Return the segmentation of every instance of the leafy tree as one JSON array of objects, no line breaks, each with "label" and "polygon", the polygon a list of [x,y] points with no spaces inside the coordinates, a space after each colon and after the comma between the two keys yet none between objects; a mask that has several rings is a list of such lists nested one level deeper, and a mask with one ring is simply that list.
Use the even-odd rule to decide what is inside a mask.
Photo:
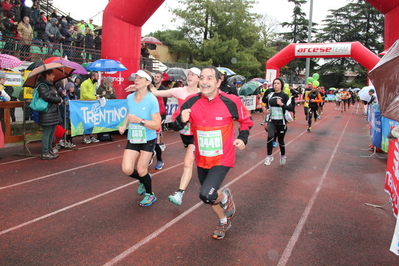
[{"label": "leafy tree", "polygon": [[192,61],[200,65],[207,63],[212,60],[213,65],[220,66],[225,66],[235,70],[239,70],[239,74],[257,75],[263,71],[261,62],[263,62],[274,53],[274,49],[267,49],[265,45],[261,45],[259,36],[260,28],[256,24],[256,19],[260,16],[250,13],[249,9],[253,7],[254,1],[250,0],[180,0],[181,7],[176,9],[172,10],[176,17],[180,18],[185,22],[179,28],[190,45],[192,52]]},{"label": "leafy tree", "polygon": [[[383,20],[383,15],[367,2],[363,0],[357,0],[341,8],[329,11],[331,12],[324,21],[325,25],[317,36],[318,42],[353,42],[358,41],[376,54],[383,50],[383,31],[384,27]],[[343,79],[345,71],[352,71],[356,72],[361,76],[356,80],[363,80],[363,86],[366,82],[367,70],[351,58],[335,58],[327,60],[325,64],[321,66],[319,73],[321,77],[320,79],[323,84],[336,87],[348,86]]]},{"label": "leafy tree", "polygon": [[[291,29],[290,31],[281,33],[283,39],[289,43],[307,43],[308,41],[309,20],[306,17],[306,13],[302,11],[301,6],[307,2],[307,0],[288,0],[288,2],[294,3],[294,7],[292,17],[292,22],[285,22],[281,23],[281,27]],[[291,82],[297,82],[297,80],[293,80],[294,78],[299,76],[302,71],[306,68],[306,58],[298,58],[293,60],[289,63],[281,70],[281,74],[287,76]],[[311,68],[313,68],[317,65],[316,60],[311,60]],[[312,26],[312,33],[316,34],[316,28]],[[317,23],[313,23],[312,25],[317,26]]]}]

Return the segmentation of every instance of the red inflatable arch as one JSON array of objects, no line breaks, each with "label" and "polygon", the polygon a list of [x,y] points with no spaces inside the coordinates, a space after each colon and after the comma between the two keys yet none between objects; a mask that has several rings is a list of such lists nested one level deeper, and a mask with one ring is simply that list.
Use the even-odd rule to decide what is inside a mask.
[{"label": "red inflatable arch", "polygon": [[116,0],[111,0],[108,4],[103,13],[102,42],[101,58],[106,59],[113,59],[121,62],[128,70],[113,75],[117,82],[114,82],[116,93],[119,98],[125,98],[127,94],[123,89],[132,83],[127,80],[130,74],[138,70],[140,65],[141,31],[144,24],[160,6],[165,0],[126,0],[122,1]]},{"label": "red inflatable arch", "polygon": [[384,48],[386,49],[390,48],[397,39],[399,39],[399,31],[398,27],[399,23],[399,0],[366,0],[368,2],[384,15]]},{"label": "red inflatable arch", "polygon": [[280,76],[280,68],[288,63],[295,58],[322,58],[345,57],[351,57],[369,70],[370,70],[376,65],[380,58],[364,46],[359,42],[348,42],[346,43],[313,43],[291,44],[286,47],[267,61],[266,66],[266,79],[270,81]]}]

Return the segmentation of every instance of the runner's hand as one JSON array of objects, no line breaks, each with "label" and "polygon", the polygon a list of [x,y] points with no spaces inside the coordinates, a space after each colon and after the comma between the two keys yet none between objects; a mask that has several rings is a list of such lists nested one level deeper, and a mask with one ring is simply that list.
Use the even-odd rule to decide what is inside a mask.
[{"label": "runner's hand", "polygon": [[122,127],[118,127],[120,128],[118,129],[120,134],[123,135],[126,129],[126,126],[120,126]]},{"label": "runner's hand", "polygon": [[183,123],[187,123],[190,117],[191,109],[186,109],[182,111],[181,114],[181,119]]},{"label": "runner's hand", "polygon": [[241,150],[245,149],[246,145],[244,143],[241,139],[236,139],[235,141],[234,139],[233,145],[237,148]]}]

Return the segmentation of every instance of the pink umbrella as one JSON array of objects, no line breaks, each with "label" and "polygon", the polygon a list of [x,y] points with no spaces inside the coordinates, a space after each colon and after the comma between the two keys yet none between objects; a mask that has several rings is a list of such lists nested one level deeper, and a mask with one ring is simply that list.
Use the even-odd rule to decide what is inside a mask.
[{"label": "pink umbrella", "polygon": [[141,41],[145,43],[160,44],[162,44],[162,42],[158,40],[158,39],[154,37],[149,36],[147,37],[143,37]]},{"label": "pink umbrella", "polygon": [[15,67],[20,66],[23,62],[19,59],[11,55],[5,54],[0,54],[0,68],[7,69],[11,69]]},{"label": "pink umbrella", "polygon": [[76,69],[71,73],[74,74],[80,74],[84,75],[88,74],[87,70],[82,66],[79,64],[72,61],[61,59],[63,60],[55,60],[50,63],[60,63],[60,64]]}]

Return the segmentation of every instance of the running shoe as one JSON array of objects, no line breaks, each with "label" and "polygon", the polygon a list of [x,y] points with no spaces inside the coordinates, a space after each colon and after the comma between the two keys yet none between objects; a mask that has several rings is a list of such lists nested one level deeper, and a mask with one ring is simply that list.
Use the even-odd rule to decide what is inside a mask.
[{"label": "running shoe", "polygon": [[178,191],[173,194],[175,195],[171,195],[168,197],[170,202],[171,202],[177,205],[181,205],[182,204],[182,200],[183,196],[184,193],[180,191]]},{"label": "running shoe", "polygon": [[62,139],[61,139],[58,144],[62,147],[65,147],[66,142]]},{"label": "running shoe", "polygon": [[50,153],[46,154],[42,154],[41,157],[42,160],[50,160],[55,159],[59,156],[56,156]]},{"label": "running shoe", "polygon": [[311,132],[312,128],[311,130],[311,127],[308,127],[307,131],[310,132]]},{"label": "running shoe", "polygon": [[161,151],[165,151],[166,149],[166,144],[164,143],[160,143],[159,146],[161,150]]},{"label": "running shoe", "polygon": [[145,193],[145,195],[143,199],[140,203],[139,205],[143,207],[145,206],[149,206],[153,204],[157,199],[155,195],[153,194]]},{"label": "running shoe", "polygon": [[273,147],[278,147],[278,143],[275,141],[273,141]]},{"label": "running shoe", "polygon": [[223,193],[227,196],[227,200],[226,204],[220,204],[224,211],[227,218],[228,219],[232,219],[234,216],[236,212],[236,207],[234,203],[232,194],[229,188],[227,188],[223,190]]},{"label": "running shoe", "polygon": [[270,156],[267,156],[265,160],[264,165],[270,165],[273,160],[274,160],[274,158],[271,154]]},{"label": "running shoe", "polygon": [[91,142],[96,143],[100,141],[93,136],[91,136],[90,139]]},{"label": "running shoe", "polygon": [[90,144],[91,142],[92,141],[88,138],[84,137],[85,138],[82,138],[81,142],[84,144]]},{"label": "running shoe", "polygon": [[231,227],[231,221],[229,220],[228,219],[226,224],[219,222],[218,225],[217,229],[214,231],[213,236],[214,239],[219,239],[219,240],[224,238],[227,230]]},{"label": "running shoe", "polygon": [[262,122],[261,124],[263,127],[264,123],[264,122]]},{"label": "running shoe", "polygon": [[161,170],[163,168],[164,164],[164,162],[162,161],[158,161],[155,167],[153,168],[156,170]]},{"label": "running shoe", "polygon": [[280,159],[280,165],[285,165],[286,163],[286,156],[282,156]]},{"label": "running shoe", "polygon": [[150,166],[153,162],[153,160],[156,155],[156,151],[154,150],[151,158],[149,164]]},{"label": "running shoe", "polygon": [[77,146],[71,142],[67,142],[67,144],[69,148],[73,148]]},{"label": "running shoe", "polygon": [[138,190],[137,188],[137,192],[139,195],[143,195],[147,192],[146,191],[145,187],[143,183],[139,183]]}]

